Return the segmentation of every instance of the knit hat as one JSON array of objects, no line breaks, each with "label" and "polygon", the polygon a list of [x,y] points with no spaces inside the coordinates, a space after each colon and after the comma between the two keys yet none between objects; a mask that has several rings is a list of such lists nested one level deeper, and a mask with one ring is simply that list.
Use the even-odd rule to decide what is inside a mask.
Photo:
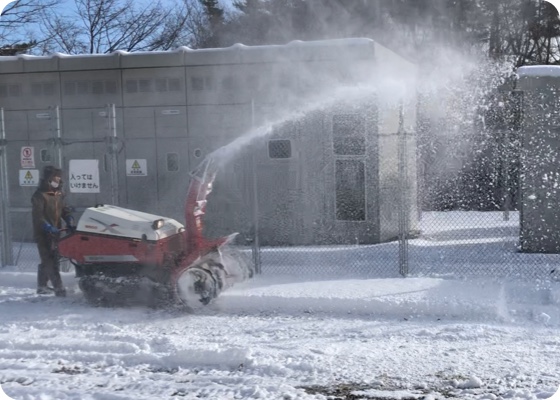
[{"label": "knit hat", "polygon": [[43,177],[45,180],[49,180],[56,176],[61,177],[62,177],[62,170],[53,166],[45,166],[43,170]]}]

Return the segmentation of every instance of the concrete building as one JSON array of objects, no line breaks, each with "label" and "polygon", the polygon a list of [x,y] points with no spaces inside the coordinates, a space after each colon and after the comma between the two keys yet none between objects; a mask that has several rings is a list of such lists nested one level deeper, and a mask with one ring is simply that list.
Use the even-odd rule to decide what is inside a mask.
[{"label": "concrete building", "polygon": [[[4,110],[4,121],[8,150],[8,178],[14,239],[30,240],[29,201],[35,187],[21,178],[31,171],[40,171],[46,164],[59,164],[66,171],[68,199],[78,210],[97,204],[117,203],[121,206],[184,220],[183,205],[190,174],[203,159],[219,149],[227,156],[209,201],[207,220],[209,236],[239,231],[241,239],[249,242],[258,228],[262,245],[299,245],[343,243],[377,243],[397,237],[400,198],[408,199],[406,226],[416,230],[416,166],[415,151],[416,101],[416,66],[368,38],[311,42],[295,42],[279,46],[233,46],[228,48],[197,50],[182,47],[170,52],[129,53],[120,52],[104,55],[54,55],[43,57],[19,56],[0,58],[0,105]],[[93,172],[94,188],[76,189],[78,173],[86,160],[98,162],[86,164]],[[34,162],[24,164],[22,148],[32,148]]]}]

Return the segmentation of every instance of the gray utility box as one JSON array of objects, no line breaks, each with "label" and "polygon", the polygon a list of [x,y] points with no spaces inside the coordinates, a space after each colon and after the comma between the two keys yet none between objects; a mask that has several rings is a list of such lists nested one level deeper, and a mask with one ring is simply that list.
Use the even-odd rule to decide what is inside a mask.
[{"label": "gray utility box", "polygon": [[520,180],[521,198],[520,221],[521,226],[520,235],[521,250],[525,252],[552,253],[560,253],[560,88],[560,66],[528,66],[519,68],[518,73],[519,78],[517,88],[523,93],[523,119],[521,133],[521,171]]}]

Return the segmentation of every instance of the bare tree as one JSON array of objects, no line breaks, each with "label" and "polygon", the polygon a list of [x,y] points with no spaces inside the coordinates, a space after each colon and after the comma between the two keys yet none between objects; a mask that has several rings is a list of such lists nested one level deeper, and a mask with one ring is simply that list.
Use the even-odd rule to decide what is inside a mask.
[{"label": "bare tree", "polygon": [[59,3],[59,0],[16,0],[6,5],[1,15],[0,22],[0,55],[8,55],[26,52],[33,47],[40,43],[40,38],[36,38],[29,30],[31,25],[35,24],[40,20],[43,13],[50,9]]},{"label": "bare tree", "polygon": [[96,53],[108,53],[120,50],[132,52],[137,51],[165,50],[181,45],[188,45],[193,35],[192,21],[196,19],[200,10],[195,0],[184,0],[179,4],[163,4],[159,1],[145,5],[132,0],[75,0],[76,10],[74,15],[59,15],[51,11],[43,14],[42,25],[44,33],[49,36],[49,42],[48,51],[59,51],[71,54]]}]

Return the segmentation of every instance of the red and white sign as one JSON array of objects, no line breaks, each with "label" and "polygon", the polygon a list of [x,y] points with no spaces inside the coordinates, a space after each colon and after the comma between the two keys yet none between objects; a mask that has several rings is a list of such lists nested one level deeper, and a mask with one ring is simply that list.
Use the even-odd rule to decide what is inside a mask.
[{"label": "red and white sign", "polygon": [[28,168],[32,169],[35,168],[34,155],[34,147],[26,146],[25,146],[21,148],[21,168]]}]

